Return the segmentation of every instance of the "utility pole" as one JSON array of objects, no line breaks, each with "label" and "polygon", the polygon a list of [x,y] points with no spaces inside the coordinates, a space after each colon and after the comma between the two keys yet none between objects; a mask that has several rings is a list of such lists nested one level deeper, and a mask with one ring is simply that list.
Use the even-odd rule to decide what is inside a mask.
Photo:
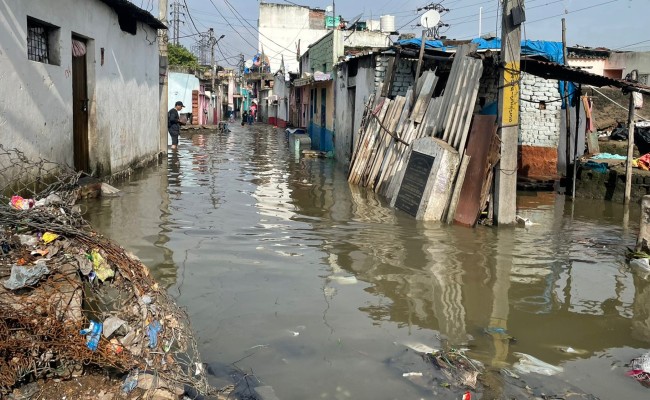
[{"label": "utility pole", "polygon": [[[569,82],[565,80],[563,85],[564,89],[564,98],[562,102],[565,106],[565,134],[566,138],[565,165],[566,168],[565,173],[567,180],[570,175],[571,143],[571,126],[570,121],[569,90]],[[568,55],[566,43],[566,23],[565,18],[562,18],[562,42],[564,65],[568,65]],[[577,113],[576,118],[577,120]]]},{"label": "utility pole", "polygon": [[629,206],[631,195],[632,167],[633,154],[634,144],[634,135],[635,123],[634,112],[635,108],[634,99],[634,93],[630,91],[629,96],[628,125],[628,145],[626,163],[626,176],[624,198],[624,204]]},{"label": "utility pole", "polygon": [[[211,47],[211,60],[210,64],[212,73],[211,74],[211,93],[214,100],[214,106],[215,110],[220,110],[220,101],[217,101],[215,86],[216,75],[215,52],[215,46],[218,42],[220,40],[226,36],[222,34],[217,40],[214,36],[214,29],[210,28],[208,33],[209,37],[208,42]],[[217,122],[213,116],[213,125]],[[216,115],[221,115],[218,111]]]},{"label": "utility pole", "polygon": [[180,18],[181,13],[180,10],[181,6],[178,1],[174,1],[171,5],[172,7],[172,12],[170,13],[172,16],[172,23],[173,27],[172,34],[172,43],[179,46],[179,40]]},{"label": "utility pole", "polygon": [[[214,108],[216,111],[217,105],[217,100],[215,86],[215,78],[216,73],[215,58],[215,53],[214,49],[216,42],[214,36],[214,32],[213,28],[209,28],[209,37],[208,42],[211,46],[211,63],[210,61],[211,69],[211,96],[214,100]],[[213,118],[212,124],[215,125],[217,121],[214,120],[214,110],[213,113]]]},{"label": "utility pole", "polygon": [[504,0],[502,16],[501,51],[501,66],[498,101],[498,118],[499,134],[501,141],[500,162],[496,165],[494,199],[494,217],[497,224],[514,224],[516,215],[517,154],[518,144],[520,93],[520,83],[521,73],[520,68],[521,34],[520,24],[526,19],[523,14],[524,0]]},{"label": "utility pole", "polygon": [[[160,134],[159,149],[162,155],[166,156],[168,139],[167,126],[168,86],[168,54],[167,50],[168,36],[168,31],[165,29],[160,29],[158,38],[159,42],[159,116]],[[167,8],[168,4],[167,0],[159,0],[159,20],[165,25],[167,25]]]}]

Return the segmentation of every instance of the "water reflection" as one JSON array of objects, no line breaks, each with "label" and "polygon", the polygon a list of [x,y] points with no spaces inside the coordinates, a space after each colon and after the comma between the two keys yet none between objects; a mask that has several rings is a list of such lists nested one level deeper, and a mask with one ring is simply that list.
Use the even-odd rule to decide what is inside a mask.
[{"label": "water reflection", "polygon": [[[333,160],[300,158],[297,163],[281,132],[258,125],[222,133],[184,132],[178,152],[170,153],[167,163],[122,185],[124,197],[99,201],[89,213],[97,227],[136,252],[189,310],[206,361],[218,361],[222,366],[243,358],[236,366],[251,369],[275,389],[280,398],[334,398],[335,388],[350,391],[352,398],[420,398],[432,395],[403,378],[385,362],[404,350],[394,344],[408,339],[436,346],[470,346],[470,355],[491,367],[509,366],[514,360],[512,351],[527,353],[554,365],[575,362],[577,372],[596,374],[588,365],[592,359],[630,354],[622,349],[649,347],[650,339],[650,287],[632,275],[624,265],[624,247],[632,242],[639,211],[633,209],[625,228],[622,208],[611,203],[578,200],[573,203],[551,193],[519,193],[518,212],[535,223],[531,226],[502,229],[479,227],[474,229],[417,222],[406,214],[392,210],[373,193],[347,183],[346,174]],[[585,352],[568,354],[556,350],[560,347],[572,347]],[[636,395],[634,386],[622,389],[621,398]],[[360,382],[358,376],[374,376],[373,383]],[[457,398],[446,391],[435,398]]]}]

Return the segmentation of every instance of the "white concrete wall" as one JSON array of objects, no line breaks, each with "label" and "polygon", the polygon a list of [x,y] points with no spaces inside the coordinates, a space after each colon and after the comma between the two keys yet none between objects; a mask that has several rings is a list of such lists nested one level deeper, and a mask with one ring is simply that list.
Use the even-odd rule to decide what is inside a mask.
[{"label": "white concrete wall", "polygon": [[[337,161],[345,165],[350,164],[351,152],[358,140],[358,134],[366,103],[369,99],[371,94],[376,90],[376,61],[374,56],[367,56],[351,62],[358,62],[357,75],[352,78],[348,77],[348,63],[339,64],[334,81],[336,104],[335,116],[336,120],[335,133],[336,137],[335,144],[335,150]],[[353,87],[354,91],[354,104],[350,99],[350,91]]]},{"label": "white concrete wall", "polygon": [[282,120],[288,122],[289,118],[288,111],[288,103],[290,94],[289,87],[285,80],[284,74],[277,74],[275,77],[274,86],[273,90],[274,94],[278,96],[277,118]]},{"label": "white concrete wall", "polygon": [[[561,106],[558,81],[540,78],[529,74],[522,73],[520,116],[520,129],[519,144],[524,145],[540,147],[557,147],[559,143],[560,132]],[[539,101],[546,101],[545,110],[540,110]],[[535,102],[524,101],[522,99],[531,100]]]},{"label": "white concrete wall", "polygon": [[650,50],[645,52],[628,52],[612,53],[607,63],[606,68],[623,68],[623,77],[634,69],[638,70],[639,74],[650,74]]},{"label": "white concrete wall", "polygon": [[199,90],[200,85],[197,77],[191,74],[170,72],[168,78],[168,104],[167,108],[168,110],[174,107],[176,101],[182,101],[185,106],[181,113],[192,113],[192,90]]},{"label": "white concrete wall", "polygon": [[572,67],[578,67],[582,68],[587,72],[603,76],[602,75],[605,67],[606,59],[582,59],[568,58],[568,65]]},{"label": "white concrete wall", "polygon": [[258,51],[263,51],[269,58],[272,72],[276,72],[280,67],[283,55],[286,72],[299,72],[299,62],[296,58],[296,47],[300,39],[300,50],[301,56],[307,50],[309,45],[315,42],[329,32],[325,29],[310,29],[309,7],[280,4],[261,3],[259,7],[258,36],[259,45]]},{"label": "white concrete wall", "polygon": [[336,31],[340,32],[343,39],[343,46],[347,48],[364,47],[371,48],[376,47],[374,48],[390,47],[392,43],[389,36],[381,32],[367,31]]},{"label": "white concrete wall", "polygon": [[[13,0],[0,0],[0,94],[0,143],[21,149],[30,158],[43,157],[59,163],[73,164],[72,91],[71,68],[71,33],[88,38],[87,67],[88,71],[89,111],[89,146],[91,169],[102,173],[117,172],[133,162],[156,153],[159,146],[159,95],[158,52],[155,30],[138,22],[136,36],[121,31],[116,13],[102,2],[87,0],[59,0],[52,2]],[[27,60],[27,15],[60,27],[60,65],[53,65]],[[103,66],[101,62],[100,48],[105,50]]]}]

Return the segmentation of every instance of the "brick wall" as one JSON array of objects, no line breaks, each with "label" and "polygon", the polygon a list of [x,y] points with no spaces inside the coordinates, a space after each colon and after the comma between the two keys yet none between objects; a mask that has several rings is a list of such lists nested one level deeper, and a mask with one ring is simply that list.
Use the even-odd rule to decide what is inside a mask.
[{"label": "brick wall", "polygon": [[[521,86],[521,96],[520,117],[521,127],[519,141],[520,145],[525,145],[539,147],[557,147],[559,143],[560,127],[560,118],[561,108],[560,95],[558,87],[558,81],[554,80],[546,80],[523,72]],[[545,101],[545,109],[540,109],[540,101]]]},{"label": "brick wall", "polygon": [[397,95],[404,96],[406,93],[409,87],[413,85],[414,81],[414,77],[416,68],[416,61],[410,60],[400,59],[396,70],[394,83],[391,92],[392,97]]}]

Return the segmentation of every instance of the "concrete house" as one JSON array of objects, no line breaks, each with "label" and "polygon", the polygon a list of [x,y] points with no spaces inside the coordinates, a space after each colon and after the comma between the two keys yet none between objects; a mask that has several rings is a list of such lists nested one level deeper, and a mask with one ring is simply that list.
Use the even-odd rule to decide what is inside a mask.
[{"label": "concrete house", "polygon": [[371,49],[384,49],[391,46],[389,34],[377,31],[336,30],[331,31],[315,43],[311,45],[301,58],[301,78],[294,81],[294,90],[299,92],[293,97],[301,102],[297,105],[302,108],[300,113],[302,126],[306,126],[312,141],[312,148],[323,151],[335,151],[335,132],[337,128],[335,94],[336,77],[334,66],[342,58]]},{"label": "concrete house", "polygon": [[307,50],[308,46],[315,42],[328,33],[325,24],[325,10],[292,4],[281,4],[261,2],[259,6],[259,18],[258,22],[259,40],[259,53],[265,53],[270,60],[270,71],[274,72],[279,70],[283,59],[286,72],[297,72],[299,68],[298,57]]},{"label": "concrete house", "polygon": [[59,0],[52,2],[0,0],[0,91],[4,94],[0,99],[0,141],[4,146],[21,150],[30,159],[44,158],[96,175],[106,175],[118,173],[137,163],[155,158],[160,151],[159,102],[159,62],[157,30],[167,28],[148,12],[125,0]]}]

